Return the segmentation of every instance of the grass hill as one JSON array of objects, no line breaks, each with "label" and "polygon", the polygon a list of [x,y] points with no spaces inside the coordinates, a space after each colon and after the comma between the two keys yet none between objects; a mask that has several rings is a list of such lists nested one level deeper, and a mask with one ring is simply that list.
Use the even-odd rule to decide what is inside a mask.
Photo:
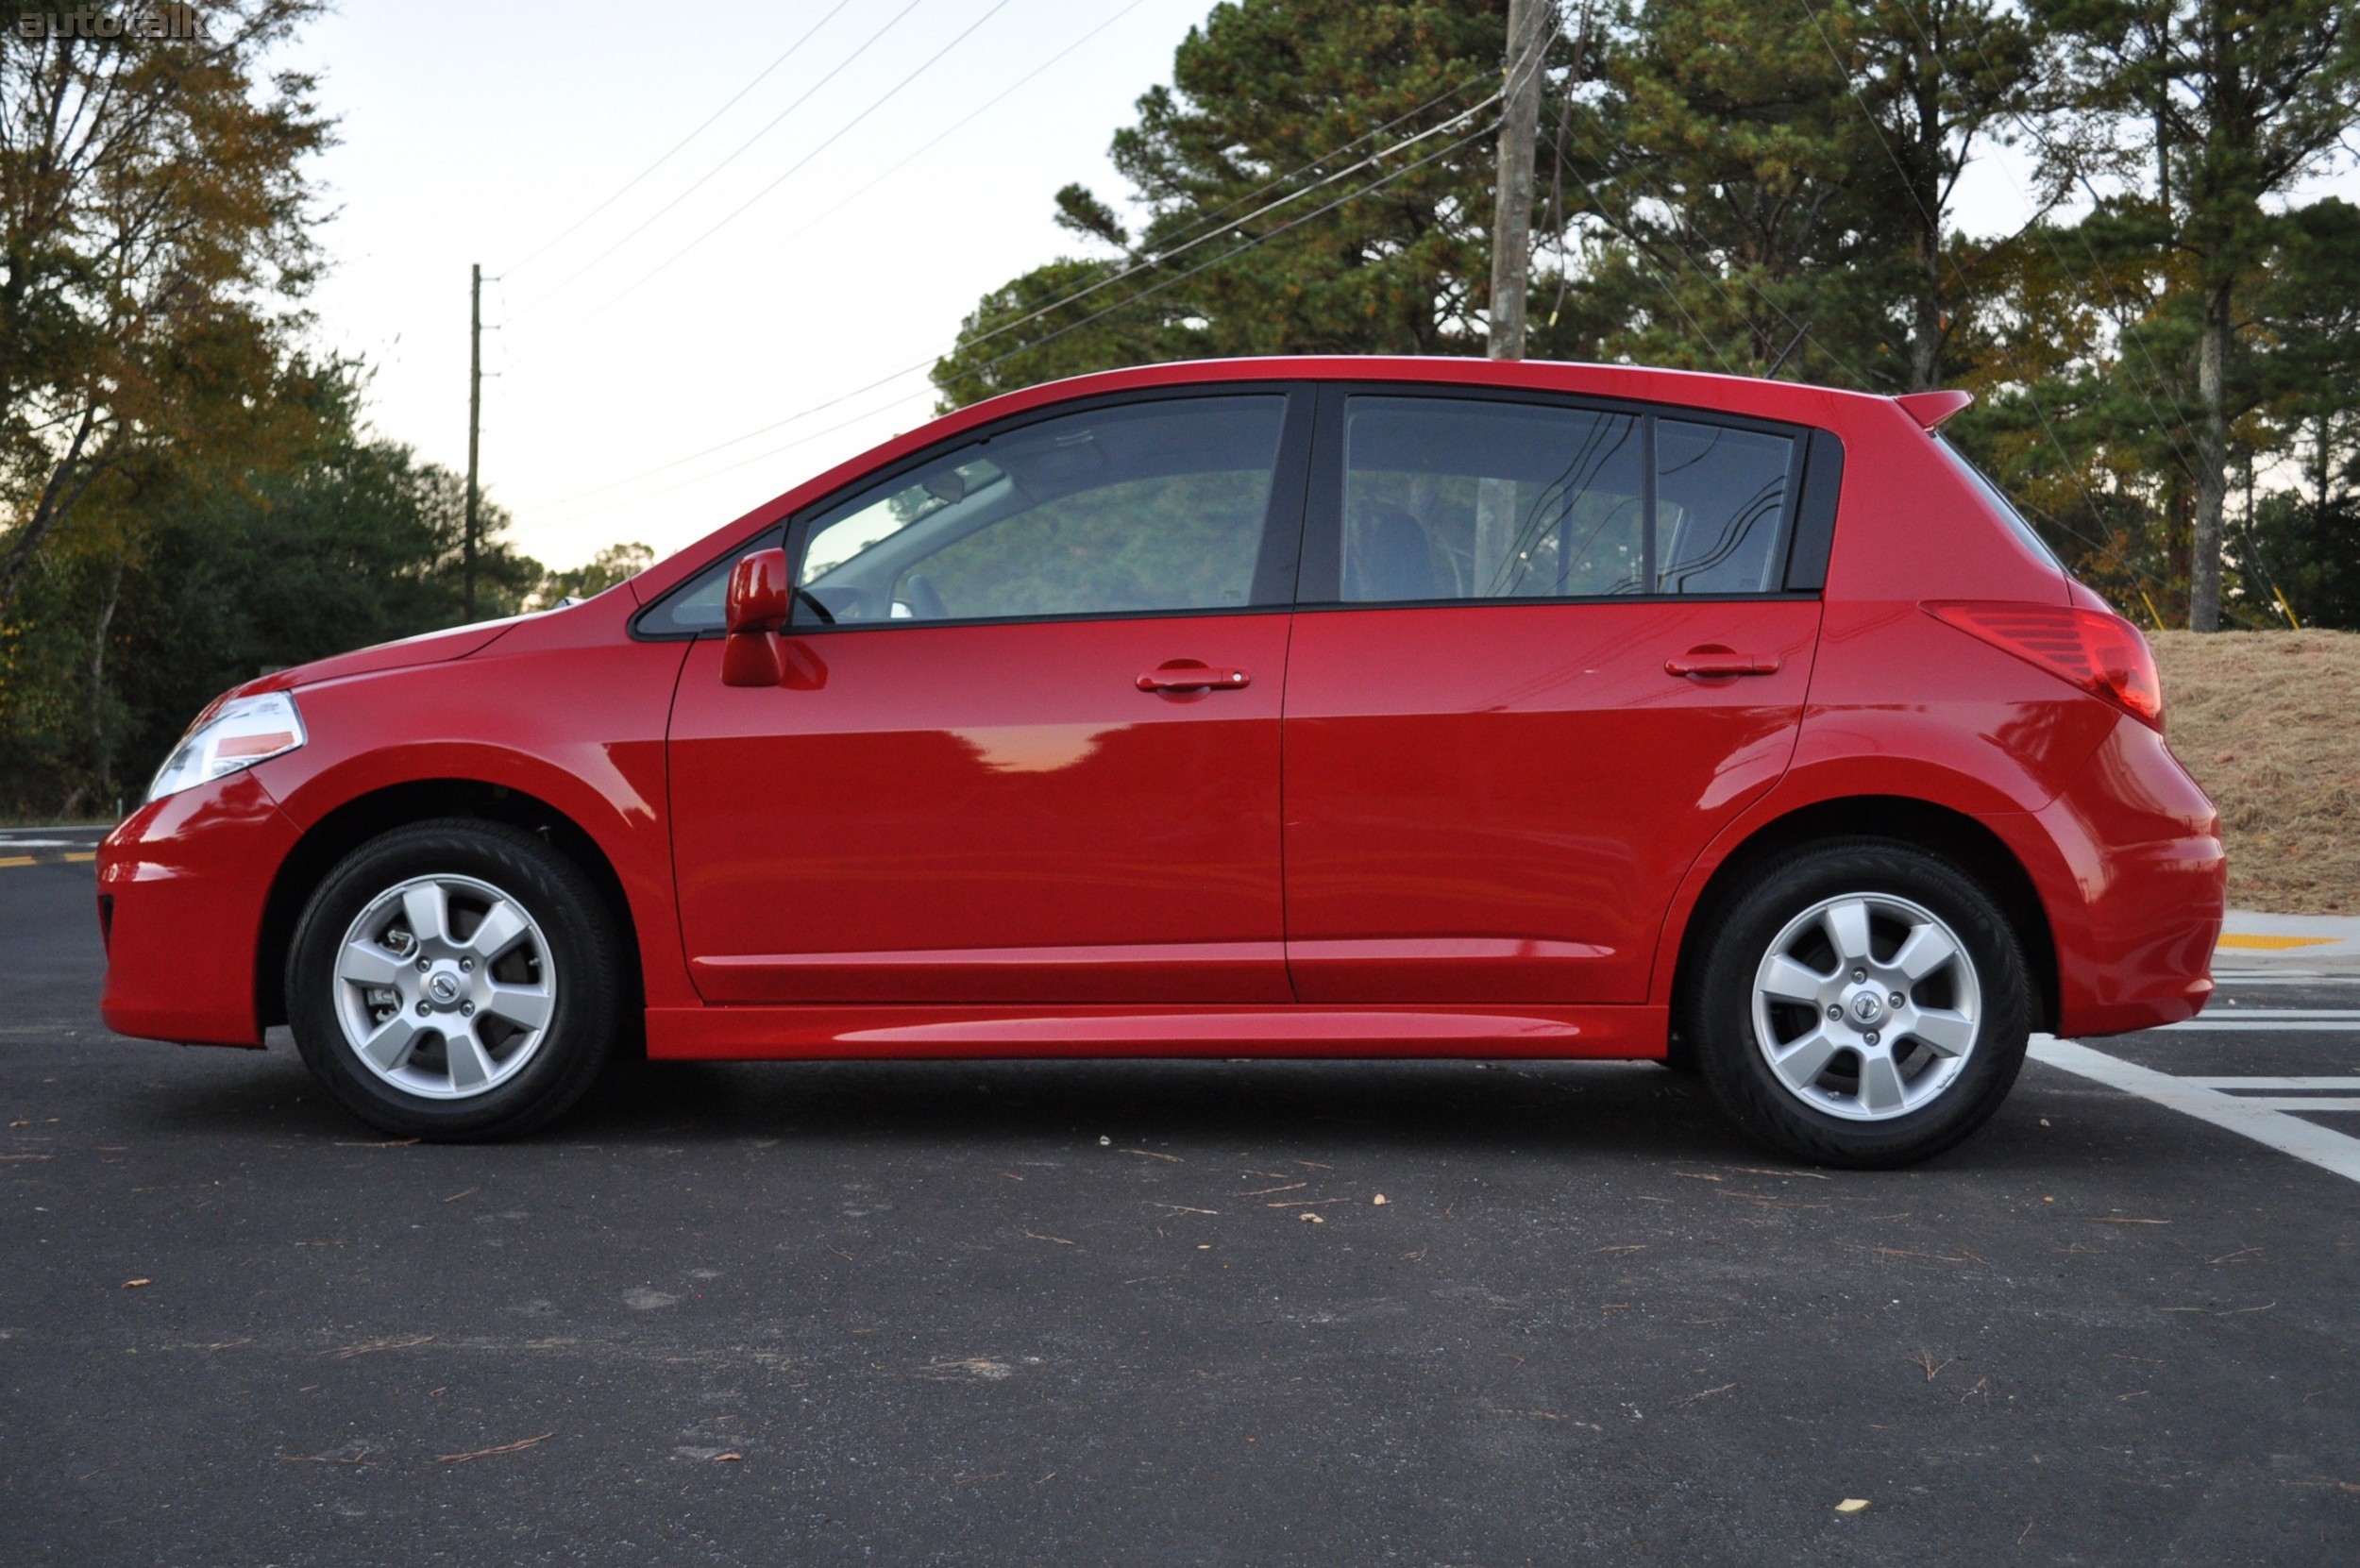
[{"label": "grass hill", "polygon": [[2360,913],[2360,633],[2334,632],[2197,633],[2170,632],[2151,634],[2164,682],[2166,732],[2171,747],[2220,807],[2229,856],[2231,905],[2285,913]]}]

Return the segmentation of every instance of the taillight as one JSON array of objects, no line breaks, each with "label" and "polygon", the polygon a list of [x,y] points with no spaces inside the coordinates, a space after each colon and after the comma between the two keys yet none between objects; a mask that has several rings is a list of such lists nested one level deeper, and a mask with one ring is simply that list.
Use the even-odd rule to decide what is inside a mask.
[{"label": "taillight", "polygon": [[2116,615],[2084,609],[2015,602],[1974,601],[1930,601],[1922,606],[1930,614],[2116,705],[2157,730],[2163,730],[2163,698],[2158,671],[2149,644],[2135,626]]}]

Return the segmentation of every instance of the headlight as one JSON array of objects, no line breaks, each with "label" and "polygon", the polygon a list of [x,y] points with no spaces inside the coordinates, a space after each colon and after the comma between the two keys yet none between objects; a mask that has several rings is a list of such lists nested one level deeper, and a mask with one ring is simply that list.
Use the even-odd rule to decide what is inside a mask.
[{"label": "headlight", "polygon": [[291,694],[272,693],[231,700],[206,722],[187,735],[156,774],[145,799],[151,802],[293,750],[305,743],[306,733]]}]

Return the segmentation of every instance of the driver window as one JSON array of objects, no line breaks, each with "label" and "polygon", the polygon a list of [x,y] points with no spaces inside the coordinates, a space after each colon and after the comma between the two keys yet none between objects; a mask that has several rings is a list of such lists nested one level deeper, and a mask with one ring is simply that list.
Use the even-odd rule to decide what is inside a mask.
[{"label": "driver window", "polygon": [[1252,394],[1126,404],[1032,423],[944,453],[920,468],[854,496],[813,521],[797,572],[796,623],[1008,619],[1245,608],[1251,603],[1287,407],[1285,395]]}]

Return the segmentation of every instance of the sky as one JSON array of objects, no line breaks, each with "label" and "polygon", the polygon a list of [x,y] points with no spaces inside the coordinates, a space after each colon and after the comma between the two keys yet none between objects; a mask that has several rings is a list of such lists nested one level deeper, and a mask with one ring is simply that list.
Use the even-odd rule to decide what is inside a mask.
[{"label": "sky", "polygon": [[666,553],[831,465],[932,416],[931,365],[983,292],[1080,244],[1052,224],[1054,192],[1076,178],[1113,197],[1125,189],[1105,160],[1107,142],[1209,7],[1208,0],[713,0],[698,5],[350,0],[308,28],[278,63],[317,74],[319,108],[339,121],[339,144],[317,160],[329,270],[310,301],[321,344],[368,362],[372,428],[456,470],[465,465],[469,265],[485,268],[481,471],[487,496],[513,514],[514,545],[553,566],[574,565],[615,541],[640,540]]},{"label": "sky", "polygon": [[[481,470],[486,495],[514,517],[514,545],[560,568],[625,540],[668,553],[834,464],[931,417],[935,396],[924,373],[984,292],[1083,244],[1052,224],[1054,192],[1076,179],[1119,204],[1127,189],[1104,156],[1141,92],[1170,78],[1173,51],[1211,0],[708,0],[691,8],[616,0],[346,0],[285,50],[280,64],[317,75],[319,108],[338,121],[339,143],[317,160],[329,271],[311,299],[321,345],[370,364],[372,428],[458,471],[465,463],[469,265],[485,269]],[[2031,213],[2030,157],[2020,148],[1970,166],[1956,205],[1970,234],[2012,231]],[[2317,185],[2360,198],[2360,183],[2345,173]]]}]

